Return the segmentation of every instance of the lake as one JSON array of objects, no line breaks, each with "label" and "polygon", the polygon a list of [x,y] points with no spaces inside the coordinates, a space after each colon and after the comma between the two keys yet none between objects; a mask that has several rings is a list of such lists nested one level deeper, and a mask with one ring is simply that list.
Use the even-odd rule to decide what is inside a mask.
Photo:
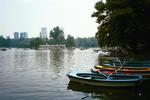
[{"label": "lake", "polygon": [[99,63],[98,62],[99,53],[93,51],[93,49],[82,50],[78,49],[70,50],[71,49],[49,50],[34,50],[28,49],[30,50],[18,49],[9,49],[6,51],[0,51],[0,100],[135,100],[133,99],[140,100],[149,100],[148,98],[150,93],[149,89],[141,88],[131,89],[133,88],[112,88],[94,87],[81,84],[75,83],[70,82],[68,78],[66,77],[66,73],[73,71],[86,71],[90,72],[90,68],[95,65]]}]

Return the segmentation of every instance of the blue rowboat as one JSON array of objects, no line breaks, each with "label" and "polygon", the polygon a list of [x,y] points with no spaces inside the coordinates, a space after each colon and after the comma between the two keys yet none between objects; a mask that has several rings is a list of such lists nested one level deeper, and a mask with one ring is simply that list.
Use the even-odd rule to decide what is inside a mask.
[{"label": "blue rowboat", "polygon": [[85,84],[90,85],[98,86],[111,87],[132,87],[140,85],[140,84],[142,81],[142,76],[140,75],[125,75],[115,74],[110,76],[105,74],[90,73],[74,72],[71,72],[67,73],[67,75],[70,80],[71,81],[72,81]]}]

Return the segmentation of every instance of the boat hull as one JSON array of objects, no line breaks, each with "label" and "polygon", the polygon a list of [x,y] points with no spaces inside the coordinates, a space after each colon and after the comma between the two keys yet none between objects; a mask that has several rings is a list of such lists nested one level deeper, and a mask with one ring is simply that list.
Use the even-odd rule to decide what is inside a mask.
[{"label": "boat hull", "polygon": [[85,84],[90,85],[98,86],[109,87],[132,87],[136,86],[140,84],[142,80],[142,77],[138,75],[134,76],[136,75],[132,76],[134,75],[130,76],[132,75],[115,75],[109,76],[111,77],[107,79],[106,77],[100,74],[90,73],[81,73],[71,72],[73,73],[68,73],[67,75],[70,80],[71,81],[72,81]]}]

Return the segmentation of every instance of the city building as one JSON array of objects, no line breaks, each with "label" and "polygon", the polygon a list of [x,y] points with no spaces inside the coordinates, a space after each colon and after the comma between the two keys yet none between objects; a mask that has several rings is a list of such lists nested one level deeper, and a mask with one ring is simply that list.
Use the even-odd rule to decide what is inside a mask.
[{"label": "city building", "polygon": [[28,37],[28,33],[26,32],[20,32],[20,39],[27,39]]},{"label": "city building", "polygon": [[46,27],[42,27],[40,33],[40,38],[44,39],[42,38],[48,38],[47,35],[47,28]]},{"label": "city building", "polygon": [[14,32],[14,39],[19,39],[19,32]]}]

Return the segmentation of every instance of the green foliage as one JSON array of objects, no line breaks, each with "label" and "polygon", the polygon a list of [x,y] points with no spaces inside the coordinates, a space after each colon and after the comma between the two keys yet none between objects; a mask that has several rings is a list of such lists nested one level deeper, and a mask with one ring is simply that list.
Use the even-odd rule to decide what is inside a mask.
[{"label": "green foliage", "polygon": [[73,37],[70,35],[68,35],[66,41],[66,47],[75,47],[75,44],[74,37]]},{"label": "green foliage", "polygon": [[150,7],[150,0],[135,0],[137,1],[131,0],[106,0],[106,3],[105,3],[101,1],[97,2],[95,5],[96,12],[93,13],[92,16],[97,18],[96,22],[99,23],[98,31],[96,34],[96,38],[97,38],[100,45],[102,46],[115,47],[119,47],[129,52],[133,53],[137,53],[148,52],[150,51],[150,41],[149,37],[150,29],[150,13],[149,15]]},{"label": "green foliage", "polygon": [[37,49],[38,48],[40,44],[46,44],[44,43],[49,42],[45,40],[40,38],[36,38],[26,39],[13,39],[7,38],[7,45],[8,43],[7,47],[21,48],[32,48]]},{"label": "green foliage", "polygon": [[31,43],[30,41],[31,45],[30,43],[31,47],[31,48],[38,49],[40,44],[43,44],[43,40],[40,38],[35,38],[31,39]]},{"label": "green foliage", "polygon": [[3,47],[4,46],[5,38],[2,36],[0,36],[0,47]]},{"label": "green foliage", "polygon": [[5,47],[10,47],[10,44],[11,40],[9,36],[7,36],[5,43]]},{"label": "green foliage", "polygon": [[21,48],[30,48],[30,39],[10,39],[10,46],[8,47]]},{"label": "green foliage", "polygon": [[17,47],[22,48],[29,48],[30,46],[30,41],[26,39],[22,39],[21,41],[20,39],[18,43],[17,41]]},{"label": "green foliage", "polygon": [[58,27],[60,26],[57,26],[53,28],[50,32],[50,37],[51,41],[50,39],[51,42],[49,43],[54,44],[64,44],[65,41],[64,36],[64,31],[63,30]]},{"label": "green foliage", "polygon": [[10,45],[10,38],[8,36],[6,39],[2,36],[0,36],[0,47],[9,47]]},{"label": "green foliage", "polygon": [[75,39],[75,43],[76,47],[97,47],[98,45],[96,38],[92,37],[88,38],[79,38]]},{"label": "green foliage", "polygon": [[[58,44],[58,41],[54,39],[43,39],[36,37],[38,38],[22,39],[10,39],[9,37],[5,38],[2,36],[0,36],[0,47],[6,47],[21,48],[29,48],[38,49],[41,44],[48,44],[52,45],[51,44],[53,45]],[[65,44],[67,48],[68,47],[96,47],[98,46],[96,38],[92,37],[88,38],[80,38],[74,39],[74,37],[70,35],[68,35],[66,40],[64,39],[62,43],[63,44]]]}]

